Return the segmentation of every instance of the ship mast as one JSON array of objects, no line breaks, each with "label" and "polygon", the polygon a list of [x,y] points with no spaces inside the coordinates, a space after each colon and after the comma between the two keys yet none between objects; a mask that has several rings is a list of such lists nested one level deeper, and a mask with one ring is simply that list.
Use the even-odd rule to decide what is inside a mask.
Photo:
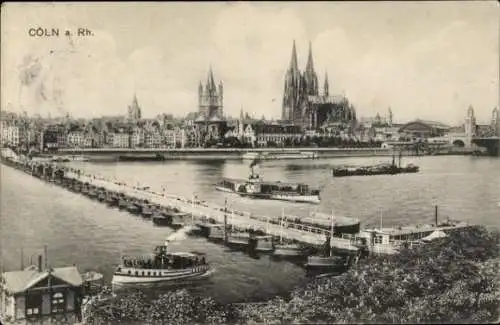
[{"label": "ship mast", "polygon": [[227,212],[227,198],[225,199],[224,214],[224,242],[227,244]]},{"label": "ship mast", "polygon": [[331,219],[331,224],[330,237],[330,241],[328,241],[329,247],[327,247],[327,248],[329,252],[329,256],[332,257],[331,241],[333,237],[334,231],[334,212],[332,208]]},{"label": "ship mast", "polygon": [[284,243],[283,242],[284,223],[285,219],[284,210],[284,208],[282,208],[281,222],[280,237],[280,244]]}]

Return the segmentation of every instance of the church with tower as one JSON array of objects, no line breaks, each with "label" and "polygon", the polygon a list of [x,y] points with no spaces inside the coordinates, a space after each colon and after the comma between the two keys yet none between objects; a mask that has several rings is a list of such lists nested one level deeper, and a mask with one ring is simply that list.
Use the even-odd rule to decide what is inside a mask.
[{"label": "church with tower", "polygon": [[223,105],[224,94],[222,81],[219,81],[218,85],[216,85],[211,65],[208,72],[207,80],[205,85],[200,81],[198,88],[198,109],[197,116],[194,122],[196,130],[196,142],[199,144],[206,142],[208,140],[212,140],[219,139],[226,130],[227,124],[224,114]]},{"label": "church with tower", "polygon": [[286,73],[285,77],[282,108],[282,121],[302,126],[306,128],[315,129],[329,125],[334,124],[348,125],[356,122],[356,113],[353,107],[344,96],[330,96],[328,75],[325,73],[323,86],[320,92],[319,80],[314,67],[311,42],[309,45],[309,50],[307,63],[304,72],[299,71],[296,47],[294,40],[292,51],[291,61]]},{"label": "church with tower", "polygon": [[127,116],[128,120],[132,121],[136,121],[140,120],[142,116],[141,112],[141,108],[138,103],[137,96],[134,94],[133,100],[131,105],[128,106]]},{"label": "church with tower", "polygon": [[201,80],[198,87],[198,111],[199,115],[209,119],[215,116],[222,119],[223,115],[223,84],[221,80],[217,87],[214,80],[212,68],[210,66],[208,74],[207,81],[204,88]]}]

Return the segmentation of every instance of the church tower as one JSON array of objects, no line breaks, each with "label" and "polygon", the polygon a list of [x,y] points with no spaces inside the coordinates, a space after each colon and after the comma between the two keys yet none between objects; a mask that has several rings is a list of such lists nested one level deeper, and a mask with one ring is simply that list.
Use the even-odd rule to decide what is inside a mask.
[{"label": "church tower", "polygon": [[207,118],[216,115],[221,119],[223,118],[223,84],[221,80],[218,86],[216,86],[213,74],[212,68],[210,67],[208,72],[207,81],[204,88],[201,80],[198,87],[198,98],[199,114]]},{"label": "church tower", "polygon": [[476,119],[474,114],[474,110],[472,106],[469,106],[467,113],[467,115],[465,121],[465,130],[466,140],[465,147],[470,148],[472,144],[472,139],[475,135],[476,127]]},{"label": "church tower", "polygon": [[326,97],[330,96],[329,95],[329,86],[328,75],[326,71],[325,73],[325,77],[324,86],[323,95]]},{"label": "church tower", "polygon": [[128,106],[128,112],[127,116],[129,120],[136,121],[141,119],[141,109],[138,103],[137,97],[134,93],[134,97],[131,105]]},{"label": "church tower", "polygon": [[297,60],[297,55],[295,42],[294,40],[293,45],[291,58],[290,65],[285,75],[284,90],[282,112],[282,120],[286,120],[290,121],[293,120],[294,112],[299,109],[300,99],[300,94],[301,78]]},{"label": "church tower", "polygon": [[492,112],[492,122],[491,120],[492,127],[494,131],[495,136],[500,136],[500,127],[499,112],[497,107],[495,107]]},{"label": "church tower", "polygon": [[304,85],[305,95],[307,96],[311,95],[312,96],[317,96],[318,94],[318,78],[314,68],[312,52],[312,46],[310,41],[309,43],[309,48],[308,59],[305,71],[303,77],[305,83]]}]

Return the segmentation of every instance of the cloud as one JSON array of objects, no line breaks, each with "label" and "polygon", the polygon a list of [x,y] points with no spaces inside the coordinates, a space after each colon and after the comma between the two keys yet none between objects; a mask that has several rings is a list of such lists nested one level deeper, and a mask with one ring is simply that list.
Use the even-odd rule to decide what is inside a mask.
[{"label": "cloud", "polygon": [[[246,3],[239,3],[221,12],[210,34],[218,58],[214,58],[221,66],[218,73],[226,77],[224,81],[227,86],[226,107],[235,116],[242,104],[244,109],[257,115],[276,116],[281,112],[281,99],[283,88],[283,78],[291,56],[292,43],[295,38],[302,55],[298,58],[305,63],[307,44],[306,32],[302,21],[292,10],[284,9],[279,10],[263,8]],[[272,102],[273,97],[280,99]]]},{"label": "cloud", "polygon": [[328,30],[318,35],[313,44],[317,66],[328,70],[331,92],[340,92],[344,91],[362,115],[374,116],[376,112],[385,113],[390,105],[397,118],[409,119],[418,117],[431,119],[461,121],[469,104],[476,103],[488,114],[494,105],[494,101],[485,100],[483,92],[488,92],[487,98],[498,98],[498,70],[498,42],[493,35],[482,35],[478,29],[463,21],[453,21],[431,35],[427,34],[417,41],[401,39],[381,38],[379,43],[374,46],[364,45],[357,42],[356,37],[341,29]]},{"label": "cloud", "polygon": [[[315,68],[322,86],[326,70],[329,76],[331,94],[345,93],[355,105],[359,115],[372,116],[377,112],[384,113],[390,105],[397,119],[427,118],[448,121],[462,121],[467,105],[472,104],[487,115],[498,101],[498,16],[494,24],[480,11],[469,17],[467,11],[433,10],[429,17],[422,15],[425,27],[412,10],[387,10],[379,3],[373,13],[364,3],[362,13],[354,6],[342,5],[326,7],[241,3],[203,5],[199,11],[183,5],[142,8],[139,16],[134,10],[74,7],[63,9],[40,7],[33,11],[17,9],[7,16],[2,12],[2,105],[19,103],[19,66],[26,55],[43,58],[41,77],[33,87],[23,87],[21,94],[23,107],[31,113],[58,114],[58,110],[47,100],[57,84],[61,84],[64,109],[75,116],[124,114],[135,91],[146,117],[165,112],[178,115],[197,110],[197,90],[199,80],[206,82],[208,67],[212,65],[215,78],[224,82],[225,110],[230,115],[238,115],[240,107],[257,116],[264,114],[268,117],[280,115],[284,76],[290,61],[293,39],[296,43],[300,68],[304,70],[307,59],[308,43],[312,42]],[[52,38],[29,38],[24,27],[34,25],[46,25],[57,20],[61,29],[88,26],[94,31],[94,37]],[[111,13],[119,17],[114,20],[105,20]],[[410,15],[405,25],[404,14]]]}]

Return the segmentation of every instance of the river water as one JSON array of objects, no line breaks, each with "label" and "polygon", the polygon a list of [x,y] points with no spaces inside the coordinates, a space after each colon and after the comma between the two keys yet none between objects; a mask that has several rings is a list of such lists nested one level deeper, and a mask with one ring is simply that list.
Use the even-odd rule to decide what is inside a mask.
[{"label": "river water", "polygon": [[[340,158],[321,160],[264,161],[258,169],[262,177],[268,180],[303,182],[322,188],[322,202],[319,206],[247,199],[213,190],[213,185],[223,177],[244,178],[248,173],[248,161],[186,161],[107,163],[73,162],[72,166],[110,178],[119,179],[132,184],[148,185],[155,189],[165,187],[168,193],[189,197],[194,196],[223,205],[226,198],[229,206],[263,215],[278,216],[284,208],[286,214],[306,215],[313,210],[360,218],[362,227],[378,226],[382,220],[383,226],[430,223],[434,221],[434,204],[439,205],[439,218],[457,219],[500,228],[500,159],[493,157],[434,156],[405,158],[403,163],[414,163],[421,167],[421,173],[405,175],[333,178],[329,166],[336,164],[368,164],[387,161],[391,158]],[[119,262],[121,254],[148,254],[155,245],[161,244],[172,230],[154,227],[151,222],[118,210],[34,178],[14,169],[1,165],[1,221],[0,225],[2,262],[5,270],[19,269],[21,261],[21,247],[23,247],[25,266],[43,252],[43,244],[48,246],[49,265],[57,266],[77,264],[80,270],[95,269],[105,274],[105,279],[110,280],[115,265]],[[201,293],[208,294],[221,301],[250,301],[285,292],[305,279],[305,271],[293,263],[272,261],[266,256],[256,259],[208,242],[202,238],[190,237],[185,240],[171,244],[172,250],[205,252],[208,260],[217,268],[210,282],[195,289]]]}]

